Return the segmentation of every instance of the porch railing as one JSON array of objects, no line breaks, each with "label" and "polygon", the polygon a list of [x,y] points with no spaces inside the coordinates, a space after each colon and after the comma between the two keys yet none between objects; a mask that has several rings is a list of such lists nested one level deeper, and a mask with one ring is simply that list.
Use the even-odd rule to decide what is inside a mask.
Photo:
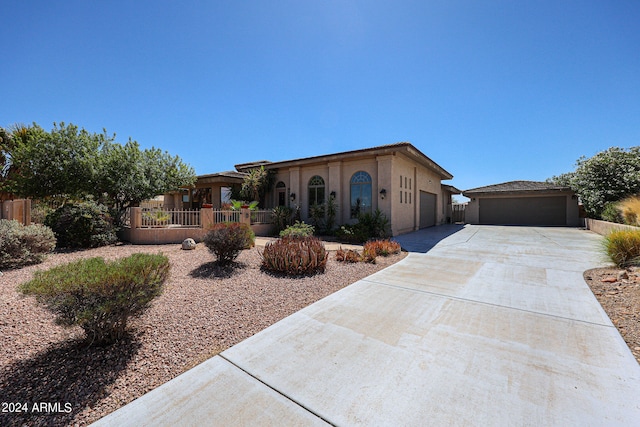
[{"label": "porch railing", "polygon": [[156,227],[200,227],[201,225],[200,210],[172,210],[148,209],[142,208],[141,228]]},{"label": "porch railing", "polygon": [[241,212],[239,211],[213,209],[213,223],[234,222],[240,222],[241,217],[240,216]]},{"label": "porch railing", "polygon": [[273,212],[270,210],[259,210],[251,212],[251,224],[273,224]]}]

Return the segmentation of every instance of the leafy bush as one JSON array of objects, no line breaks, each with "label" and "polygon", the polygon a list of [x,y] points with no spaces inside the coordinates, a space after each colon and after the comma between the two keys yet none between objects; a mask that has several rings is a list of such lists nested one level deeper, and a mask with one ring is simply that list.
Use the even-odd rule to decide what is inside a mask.
[{"label": "leafy bush", "polygon": [[249,225],[242,223],[219,223],[213,225],[202,241],[205,245],[217,258],[218,264],[223,265],[228,264],[235,260],[241,251],[253,247],[255,243],[255,235]]},{"label": "leafy bush", "polygon": [[640,225],[640,196],[634,196],[625,199],[618,203],[619,209],[623,218],[625,224],[636,226]]},{"label": "leafy bush", "polygon": [[289,226],[284,230],[280,232],[280,237],[285,237],[300,238],[313,236],[315,229],[313,226],[300,221],[296,221],[294,225]]},{"label": "leafy bush", "polygon": [[40,225],[34,225],[24,226],[15,220],[0,220],[0,268],[13,268],[42,262],[48,253],[55,249],[56,241],[53,231],[48,227]]},{"label": "leafy bush", "polygon": [[116,242],[117,238],[111,217],[108,212],[106,207],[91,201],[72,203],[66,204],[47,215],[45,221],[45,225],[51,227],[57,239],[58,247],[73,248],[83,248],[105,246]]},{"label": "leafy bush", "polygon": [[20,290],[26,295],[34,295],[37,301],[57,315],[56,323],[66,326],[81,326],[92,344],[110,344],[122,338],[126,334],[127,319],[142,314],[154,298],[160,295],[169,273],[169,262],[167,257],[161,254],[154,255],[138,253],[112,262],[106,262],[101,258],[84,259],[44,271],[36,271],[34,279],[20,286]]},{"label": "leafy bush", "polygon": [[342,240],[353,243],[362,243],[368,240],[373,239],[386,238],[389,234],[389,222],[386,216],[377,208],[373,213],[360,214],[358,217],[358,223],[351,225],[349,224],[341,226],[336,232],[336,236]]},{"label": "leafy bush", "polygon": [[605,249],[607,254],[614,263],[619,267],[624,267],[640,263],[640,229],[638,230],[632,230],[614,231],[605,237]]},{"label": "leafy bush", "polygon": [[262,267],[267,270],[290,275],[307,275],[325,271],[328,255],[322,243],[318,238],[312,236],[310,237],[284,237],[277,240],[275,242],[267,243],[261,255],[262,259]]},{"label": "leafy bush", "polygon": [[388,239],[382,240],[372,240],[365,243],[363,249],[364,252],[373,254],[375,256],[386,256],[399,253],[401,251],[401,247],[399,243],[392,241]]},{"label": "leafy bush", "polygon": [[170,214],[168,212],[161,210],[152,210],[154,211],[143,212],[142,217],[144,225],[152,225],[152,226],[156,225],[160,226],[161,225],[166,225],[171,218]]},{"label": "leafy bush", "polygon": [[605,205],[603,210],[601,214],[601,220],[617,223],[624,223],[624,221],[618,207],[618,204],[615,202],[609,202],[605,204]]}]

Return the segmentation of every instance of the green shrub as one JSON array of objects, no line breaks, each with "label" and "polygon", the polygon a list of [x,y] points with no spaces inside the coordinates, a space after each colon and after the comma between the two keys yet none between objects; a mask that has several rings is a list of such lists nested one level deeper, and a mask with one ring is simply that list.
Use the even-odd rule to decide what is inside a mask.
[{"label": "green shrub", "polygon": [[47,254],[55,248],[56,242],[54,234],[50,228],[40,225],[34,225],[24,226],[15,220],[0,220],[0,268],[14,268],[26,265],[39,263],[43,261]]},{"label": "green shrub", "polygon": [[290,237],[294,238],[303,237],[309,237],[314,235],[315,229],[313,226],[300,221],[296,221],[294,225],[289,226],[284,230],[280,232],[280,237]]},{"label": "green shrub", "polygon": [[117,242],[116,231],[111,217],[108,212],[106,207],[91,201],[85,202],[71,203],[66,204],[47,215],[44,224],[50,227],[56,235],[58,247],[69,248],[84,248],[104,246]]},{"label": "green shrub", "polygon": [[341,240],[352,243],[362,243],[368,240],[384,238],[389,235],[389,222],[386,216],[377,208],[373,213],[359,214],[357,224],[349,224],[341,226],[336,232],[336,236]]},{"label": "green shrub", "polygon": [[283,237],[273,242],[267,243],[261,255],[262,259],[262,266],[265,270],[290,275],[308,275],[325,271],[328,255],[322,243],[318,238],[312,236],[310,237]]},{"label": "green shrub", "polygon": [[616,202],[610,202],[605,204],[604,208],[601,214],[601,219],[605,221],[616,223],[625,223]]},{"label": "green shrub", "polygon": [[249,225],[241,223],[219,223],[213,225],[203,239],[205,245],[217,258],[218,263],[221,265],[228,264],[235,260],[241,251],[253,247],[255,243],[255,235]]},{"label": "green shrub", "polygon": [[638,230],[633,230],[613,231],[605,237],[605,249],[607,254],[610,258],[617,266],[622,268],[627,266],[640,264],[640,229]]},{"label": "green shrub", "polygon": [[81,326],[92,344],[110,344],[122,338],[126,332],[127,321],[130,317],[139,316],[150,304],[153,299],[161,294],[169,272],[169,262],[167,257],[161,254],[154,255],[138,253],[112,262],[106,262],[101,258],[85,259],[43,271],[36,272],[34,279],[20,286],[20,290],[26,295],[34,295],[37,301],[57,315],[56,323],[66,326]]}]

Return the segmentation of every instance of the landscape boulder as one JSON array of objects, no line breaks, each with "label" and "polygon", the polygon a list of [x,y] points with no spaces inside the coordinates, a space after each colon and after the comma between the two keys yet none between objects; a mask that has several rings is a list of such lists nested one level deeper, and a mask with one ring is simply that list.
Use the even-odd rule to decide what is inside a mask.
[{"label": "landscape boulder", "polygon": [[185,250],[192,250],[196,248],[196,242],[191,238],[186,238],[182,243],[182,249]]}]

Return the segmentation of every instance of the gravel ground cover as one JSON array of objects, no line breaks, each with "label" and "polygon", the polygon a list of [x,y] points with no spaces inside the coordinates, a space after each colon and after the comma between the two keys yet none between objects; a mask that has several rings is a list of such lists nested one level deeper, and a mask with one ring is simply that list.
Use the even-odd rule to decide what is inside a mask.
[{"label": "gravel ground cover", "polygon": [[[214,264],[214,257],[200,243],[195,251],[184,251],[177,245],[118,245],[81,251],[54,253],[42,264],[4,272],[0,277],[0,410],[0,425],[86,425],[119,408],[218,353],[306,306],[352,283],[402,259],[406,253],[378,259],[376,264],[349,264],[336,262],[334,252],[330,254],[326,272],[315,276],[300,278],[277,277],[260,270],[259,248],[243,251],[233,267],[221,268]],[[53,314],[36,304],[34,298],[21,296],[16,289],[17,285],[32,278],[33,272],[78,259],[99,256],[109,259],[124,257],[136,252],[163,253],[170,258],[171,274],[163,293],[143,316],[131,322],[132,332],[126,340],[109,347],[87,347],[80,328],[67,329],[55,324]]]},{"label": "gravel ground cover", "polygon": [[635,358],[640,364],[640,267],[633,267],[626,269],[620,269],[612,267],[588,270],[584,274],[584,278],[605,311],[624,339]]}]

